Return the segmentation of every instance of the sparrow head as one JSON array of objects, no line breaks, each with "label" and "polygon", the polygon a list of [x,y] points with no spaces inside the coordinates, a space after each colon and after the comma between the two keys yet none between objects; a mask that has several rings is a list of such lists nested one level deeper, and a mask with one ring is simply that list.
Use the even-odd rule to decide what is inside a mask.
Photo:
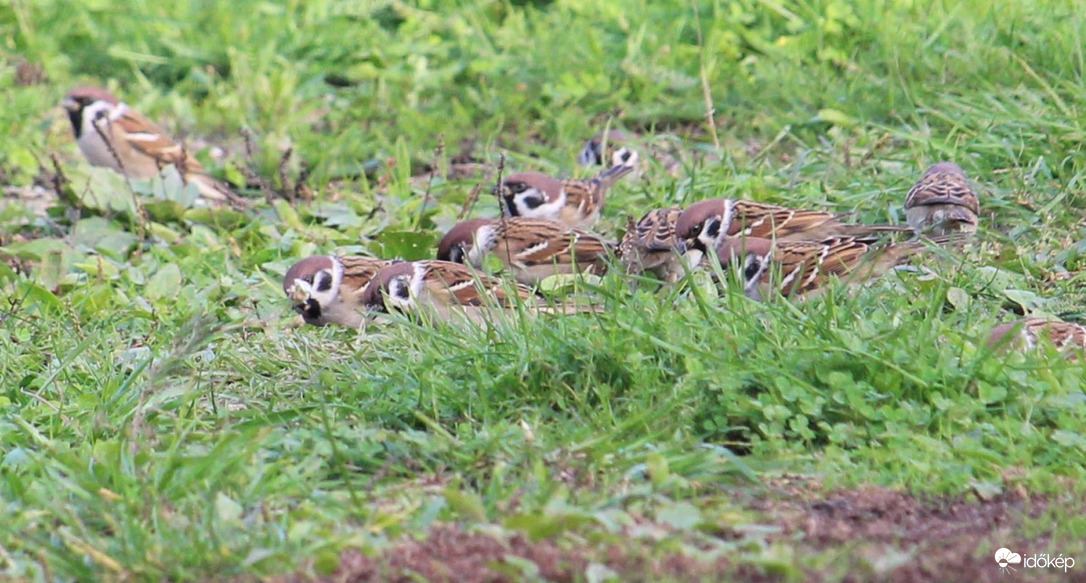
[{"label": "sparrow head", "polygon": [[494,219],[479,218],[460,222],[451,228],[442,239],[438,246],[436,259],[458,263],[470,263],[474,265],[480,265],[491,244],[496,230],[493,226]]},{"label": "sparrow head", "polygon": [[723,225],[727,210],[728,202],[724,199],[712,199],[695,203],[682,212],[676,222],[676,235],[690,247],[705,253],[711,252],[718,247],[721,240],[727,233],[727,228]]},{"label": "sparrow head", "polygon": [[505,216],[531,216],[539,214],[539,208],[544,205],[553,204],[560,200],[563,188],[560,181],[541,173],[528,172],[515,174],[508,177],[494,190],[499,197]]},{"label": "sparrow head", "polygon": [[620,146],[628,141],[628,136],[622,131],[613,129],[606,132],[600,132],[589,141],[582,150],[578,157],[578,162],[583,166],[603,166],[608,159],[614,161],[615,146]]},{"label": "sparrow head", "polygon": [[1005,348],[1015,348],[1022,344],[1029,344],[1026,322],[1025,320],[1018,320],[996,326],[990,333],[987,343],[988,348],[993,350]]},{"label": "sparrow head", "polygon": [[772,240],[747,236],[746,238],[725,240],[716,252],[719,263],[722,269],[726,270],[738,267],[742,268],[742,275],[745,295],[750,298],[762,302],[758,284],[770,267],[773,244]]},{"label": "sparrow head", "polygon": [[950,162],[941,162],[934,164],[925,172],[925,176],[936,174],[938,173],[959,175],[964,178],[966,176],[964,170],[957,164]]},{"label": "sparrow head", "polygon": [[420,266],[417,262],[399,262],[382,269],[369,283],[360,298],[360,303],[370,311],[387,313],[389,308],[403,309],[409,307],[412,301],[412,293],[417,280],[421,281],[419,272]]},{"label": "sparrow head", "polygon": [[343,265],[332,256],[311,256],[296,263],[288,269],[283,284],[284,291],[293,304],[292,309],[301,314],[306,323],[320,326],[327,323],[323,316],[324,310],[336,301],[343,276]]},{"label": "sparrow head", "polygon": [[106,111],[120,104],[119,100],[112,94],[104,89],[96,87],[82,86],[72,89],[61,104],[67,112],[77,138],[82,130],[82,121],[85,113],[90,113],[89,107],[96,110],[95,116],[103,115]]},{"label": "sparrow head", "polygon": [[639,161],[639,154],[634,150],[627,147],[623,147],[614,151],[612,155],[612,166],[619,167],[625,167],[635,169]]}]

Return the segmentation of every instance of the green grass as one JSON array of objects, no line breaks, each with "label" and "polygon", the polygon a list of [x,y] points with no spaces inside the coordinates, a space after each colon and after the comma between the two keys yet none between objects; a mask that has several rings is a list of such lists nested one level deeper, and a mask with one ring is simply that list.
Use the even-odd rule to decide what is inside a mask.
[{"label": "green grass", "polygon": [[[9,187],[27,187],[52,173],[56,154],[81,213],[58,201],[46,217],[9,194],[0,218],[0,377],[0,574],[15,579],[198,579],[334,569],[341,548],[385,549],[395,537],[445,521],[488,524],[536,536],[618,538],[618,525],[644,516],[673,525],[668,548],[704,550],[721,524],[757,524],[731,496],[782,474],[804,474],[835,488],[880,484],[932,496],[1025,489],[1080,512],[1086,476],[1086,366],[1053,354],[991,355],[983,345],[988,329],[1022,311],[1086,320],[1084,11],[1072,2],[755,1],[685,2],[287,2],[75,3],[46,0],[1,6],[0,176]],[[612,234],[649,206],[726,196],[854,211],[858,220],[903,222],[903,196],[927,164],[943,158],[960,162],[978,185],[985,211],[980,242],[960,260],[929,261],[933,276],[893,276],[868,288],[802,303],[760,305],[695,289],[633,291],[615,275],[590,292],[608,309],[598,316],[524,318],[489,329],[390,327],[364,336],[350,330],[297,328],[279,285],[286,268],[303,255],[336,250],[424,258],[482,180],[409,180],[430,164],[442,169],[468,139],[482,162],[573,175],[582,142],[607,125],[646,132],[644,147],[676,141],[709,157],[688,156],[678,177],[652,164],[643,179],[620,183],[606,207],[603,231]],[[254,218],[182,208],[165,185],[142,194],[150,218],[139,218],[124,182],[82,162],[58,105],[69,87],[101,83],[190,143],[226,146],[225,163],[196,152],[216,176],[239,181],[245,168],[279,187],[281,153],[294,147],[283,173],[289,183],[306,170],[315,201],[259,203]],[[727,548],[728,557],[792,577],[818,563],[751,536]],[[1086,525],[1074,519],[1051,527],[1058,552],[1082,554]],[[43,66],[45,83],[16,86],[19,59]],[[707,126],[702,82],[709,86],[717,125]],[[495,214],[497,205],[484,193],[472,214]],[[255,155],[246,156],[240,130],[252,132]]]}]

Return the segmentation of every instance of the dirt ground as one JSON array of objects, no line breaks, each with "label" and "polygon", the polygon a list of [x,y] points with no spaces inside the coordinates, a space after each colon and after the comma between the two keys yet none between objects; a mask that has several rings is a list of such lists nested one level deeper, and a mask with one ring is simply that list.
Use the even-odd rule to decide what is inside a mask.
[{"label": "dirt ground", "polygon": [[[769,492],[738,500],[764,523],[780,528],[767,542],[793,549],[798,570],[792,577],[808,581],[877,581],[900,582],[949,581],[1086,581],[1086,556],[1068,573],[1055,569],[1025,569],[1020,564],[1014,573],[1001,573],[993,558],[995,548],[1008,547],[1023,555],[1050,552],[1048,534],[1022,536],[1023,532],[1042,532],[1048,500],[1012,493],[977,502],[976,498],[952,500],[922,500],[902,492],[879,488],[822,492],[819,488],[800,482],[789,485],[776,485]],[[372,557],[357,551],[344,552],[338,571],[320,580],[330,582],[411,581],[453,581],[460,583],[515,581],[523,578],[525,561],[533,563],[541,578],[552,581],[615,580],[628,581],[782,581],[789,577],[757,565],[721,559],[706,561],[678,552],[647,549],[641,545],[584,543],[576,545],[545,540],[533,542],[521,534],[507,539],[445,523],[432,529],[425,538],[405,537],[383,553]],[[284,582],[311,580],[312,575],[299,574],[279,579]],[[722,524],[720,536],[728,539],[730,528]],[[600,573],[611,575],[612,579],[597,579]]]}]

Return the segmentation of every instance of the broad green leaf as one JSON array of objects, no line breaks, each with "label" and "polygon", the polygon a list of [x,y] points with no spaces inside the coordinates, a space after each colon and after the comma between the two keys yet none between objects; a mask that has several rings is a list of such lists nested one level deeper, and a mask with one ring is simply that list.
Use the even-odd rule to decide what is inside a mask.
[{"label": "broad green leaf", "polygon": [[145,288],[145,293],[149,299],[154,299],[176,297],[183,280],[182,274],[179,267],[175,264],[166,264],[161,267],[149,279]]}]

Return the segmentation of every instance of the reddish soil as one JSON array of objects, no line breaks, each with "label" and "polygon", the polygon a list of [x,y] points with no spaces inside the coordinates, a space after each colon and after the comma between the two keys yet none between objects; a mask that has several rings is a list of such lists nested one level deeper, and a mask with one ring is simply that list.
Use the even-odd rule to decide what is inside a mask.
[{"label": "reddish soil", "polygon": [[[1077,557],[1079,564],[1066,574],[1056,569],[1022,569],[1009,575],[1001,574],[992,555],[1002,545],[1024,554],[1050,552],[1048,534],[1025,537],[1023,531],[1044,531],[1035,527],[1048,508],[1048,500],[1010,493],[981,502],[969,500],[922,500],[905,493],[877,487],[823,493],[815,484],[799,483],[771,487],[771,494],[754,496],[740,503],[766,523],[781,529],[766,542],[794,550],[803,580],[919,582],[928,581],[1086,581],[1086,556]],[[380,554],[371,557],[355,550],[343,553],[337,572],[319,580],[331,582],[411,581],[447,581],[459,583],[514,581],[533,577],[524,574],[533,571],[547,581],[584,581],[591,565],[605,565],[623,581],[713,581],[718,580],[783,581],[783,575],[767,571],[758,565],[721,559],[706,561],[675,550],[653,549],[634,542],[591,542],[593,538],[572,542],[568,539],[532,541],[521,533],[505,537],[444,523],[433,528],[423,537],[404,537]],[[280,581],[310,581],[310,575],[297,574]],[[725,526],[720,536],[733,539],[736,533]],[[1020,528],[1031,520],[1034,528]]]}]

